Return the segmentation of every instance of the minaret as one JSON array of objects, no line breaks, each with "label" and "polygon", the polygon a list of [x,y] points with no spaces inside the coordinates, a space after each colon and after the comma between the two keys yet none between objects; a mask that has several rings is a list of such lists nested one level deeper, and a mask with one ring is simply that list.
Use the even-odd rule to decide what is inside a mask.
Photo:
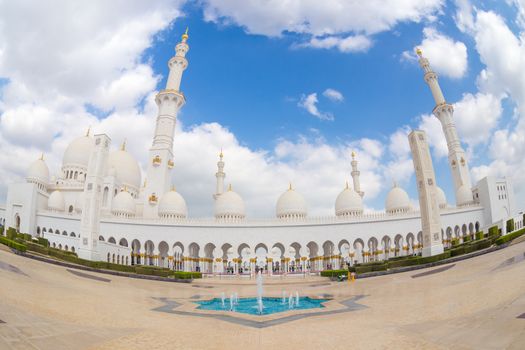
[{"label": "minaret", "polygon": [[189,49],[187,42],[188,38],[188,29],[182,36],[181,42],[176,45],[175,50],[176,54],[169,60],[168,65],[170,70],[166,85],[166,89],[160,91],[157,95],[155,100],[158,106],[158,114],[152,146],[149,153],[149,162],[147,168],[147,177],[148,181],[144,194],[144,217],[150,218],[154,218],[158,217],[158,205],[159,197],[169,191],[171,180],[171,170],[174,166],[173,157],[173,140],[177,116],[180,109],[185,104],[185,98],[183,94],[180,90],[182,75],[188,64],[185,56]]},{"label": "minaret", "polygon": [[95,145],[90,156],[88,164],[87,175],[84,186],[84,200],[82,214],[80,224],[80,232],[81,240],[78,252],[80,258],[96,261],[100,259],[97,245],[100,231],[100,211],[102,203],[102,191],[104,176],[107,172],[107,168],[110,139],[106,134],[95,135]]},{"label": "minaret", "polygon": [[457,192],[460,187],[464,185],[470,190],[471,184],[469,170],[465,152],[462,148],[456,129],[453,117],[453,107],[446,102],[438,82],[437,74],[431,70],[428,59],[423,57],[421,49],[417,49],[417,54],[419,57],[419,63],[424,72],[424,78],[429,86],[436,103],[433,113],[441,123],[447,143],[449,164],[452,173],[456,196],[456,201],[458,200],[457,196]]},{"label": "minaret", "polygon": [[426,257],[444,253],[441,235],[441,221],[434,170],[425,131],[414,130],[408,135],[415,170],[419,200],[423,241],[422,257]]},{"label": "minaret", "polygon": [[351,175],[353,179],[353,183],[354,191],[360,195],[363,199],[364,193],[360,188],[360,182],[359,175],[360,177],[360,172],[357,167],[358,161],[357,163],[356,157],[356,153],[352,150],[351,157],[352,155],[352,160],[351,164],[352,166],[352,170]]},{"label": "minaret", "polygon": [[215,174],[217,181],[216,189],[216,193],[212,197],[216,200],[224,191],[224,180],[226,175],[224,172],[224,166],[225,164],[223,160],[223,154],[222,149],[219,155],[219,160],[217,164],[218,168],[218,170],[216,174]]}]

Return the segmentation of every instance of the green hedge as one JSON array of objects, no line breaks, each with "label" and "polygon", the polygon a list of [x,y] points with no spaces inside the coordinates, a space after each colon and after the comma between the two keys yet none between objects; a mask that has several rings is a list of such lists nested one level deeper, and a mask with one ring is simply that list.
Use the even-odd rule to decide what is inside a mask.
[{"label": "green hedge", "polygon": [[475,251],[487,248],[491,246],[492,245],[492,241],[488,239],[481,239],[483,240],[469,242],[461,245],[450,250],[450,254],[452,257],[461,255],[471,253]]},{"label": "green hedge", "polygon": [[402,260],[388,261],[388,269],[402,267],[419,265],[424,264],[431,263],[446,259],[450,257],[451,255],[450,251],[447,251],[438,255],[427,257],[414,256],[410,257],[406,257],[406,259]]},{"label": "green hedge", "polygon": [[470,236],[466,235],[468,236],[464,236],[463,238],[463,242],[469,242],[470,240]]},{"label": "green hedge", "polygon": [[42,237],[37,237],[38,243],[39,244],[45,247],[49,247],[50,245],[49,241],[46,239]]},{"label": "green hedge", "polygon": [[15,228],[11,227],[9,227],[6,232],[6,234],[7,238],[12,240],[17,237],[17,232]]},{"label": "green hedge", "polygon": [[202,278],[202,273],[200,272],[189,272],[179,271],[175,271],[173,275],[175,279],[198,279]]},{"label": "green hedge", "polygon": [[477,232],[476,235],[476,240],[482,240],[484,238],[484,234],[481,230],[480,232]]},{"label": "green hedge", "polygon": [[321,271],[320,275],[323,277],[337,277],[342,275],[346,276],[348,274],[348,270],[341,269],[339,270],[327,270]]},{"label": "green hedge", "polygon": [[493,226],[489,228],[488,233],[489,236],[499,236],[499,231],[498,226]]},{"label": "green hedge", "polygon": [[509,233],[514,231],[515,227],[514,219],[512,218],[506,222],[506,232]]},{"label": "green hedge", "polygon": [[386,271],[388,268],[388,263],[384,262],[383,262],[379,264],[376,263],[357,266],[355,268],[356,273],[359,274],[370,272],[381,271]]},{"label": "green hedge", "polygon": [[451,242],[452,246],[455,246],[459,245],[459,238],[452,238]]},{"label": "green hedge", "polygon": [[2,236],[0,236],[0,243],[12,248],[21,252],[25,252],[27,250],[27,246],[23,244],[19,243],[15,241]]},{"label": "green hedge", "polygon": [[525,234],[525,228],[503,236],[498,238],[495,242],[498,245],[500,245],[510,241],[524,234]]}]

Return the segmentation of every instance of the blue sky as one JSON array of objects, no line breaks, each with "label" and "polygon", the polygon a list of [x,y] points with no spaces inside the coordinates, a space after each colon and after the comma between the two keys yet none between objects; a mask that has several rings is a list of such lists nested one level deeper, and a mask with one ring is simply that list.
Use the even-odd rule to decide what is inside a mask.
[{"label": "blue sky", "polygon": [[[14,26],[0,34],[8,43],[1,51],[8,59],[0,59],[0,130],[7,141],[2,147],[16,146],[16,157],[29,160],[40,150],[48,151],[52,173],[60,167],[61,152],[86,123],[110,134],[116,144],[124,137],[130,138],[130,150],[143,167],[156,111],[152,101],[155,91],[164,87],[167,74],[167,63],[182,32],[189,26],[189,65],[181,84],[188,101],[179,115],[181,129],[175,154],[199,152],[187,144],[191,141],[214,153],[202,168],[193,165],[191,157],[180,156],[174,181],[197,215],[208,215],[217,147],[228,148],[226,172],[254,212],[270,216],[273,209],[259,210],[259,205],[268,208],[290,180],[298,184],[316,215],[330,214],[337,186],[350,178],[349,150],[356,149],[362,162],[366,208],[381,210],[392,181],[398,181],[415,201],[417,197],[407,146],[399,142],[411,128],[422,128],[429,132],[438,181],[451,204],[455,201],[439,128],[430,115],[435,104],[413,55],[414,47],[421,46],[438,73],[446,100],[457,105],[458,130],[468,153],[474,181],[488,174],[513,176],[518,193],[525,193],[519,172],[525,164],[516,160],[525,144],[518,136],[524,100],[520,69],[510,73],[503,68],[504,50],[515,50],[519,62],[525,62],[520,34],[524,33],[523,1],[407,1],[404,6],[389,0],[378,6],[373,3],[327,1],[323,8],[315,1],[277,3],[270,1],[165,1],[152,5],[138,0],[117,16],[118,4],[107,5],[100,1],[86,6],[96,15],[58,25],[37,16],[49,8],[32,9],[28,3],[4,5],[0,21],[5,26],[18,13],[35,22],[35,29]],[[58,58],[44,52],[41,78],[29,59],[16,57],[41,44],[30,44],[34,36],[63,54]],[[19,116],[29,111],[35,122],[48,126],[56,136],[52,141],[42,134],[23,144],[23,127]],[[12,181],[23,177],[24,166],[0,159],[0,173]],[[254,185],[247,167],[256,164],[276,170],[263,170],[268,179]],[[79,72],[80,53],[95,61],[83,76]],[[89,10],[65,7],[57,16],[65,19]],[[507,157],[498,157],[506,139],[515,141]],[[318,116],[304,108],[314,93]],[[329,89],[339,92],[342,98],[330,99],[322,93]],[[129,121],[131,136],[123,134],[122,121]],[[496,39],[503,28],[511,34],[500,41]],[[357,46],[341,47],[346,39]],[[314,188],[329,193],[316,196]],[[253,185],[273,190],[253,190]],[[35,89],[45,85],[44,95]],[[190,179],[203,182],[184,185]],[[110,23],[112,10],[117,17]]]}]

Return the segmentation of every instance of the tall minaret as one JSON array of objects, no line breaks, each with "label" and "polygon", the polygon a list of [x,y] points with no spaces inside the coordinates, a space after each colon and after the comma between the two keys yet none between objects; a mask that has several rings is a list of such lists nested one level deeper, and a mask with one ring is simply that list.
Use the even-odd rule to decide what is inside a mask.
[{"label": "tall minaret", "polygon": [[224,166],[225,164],[223,160],[223,154],[222,149],[219,155],[219,160],[217,164],[218,168],[218,170],[216,174],[215,174],[217,181],[216,189],[216,193],[213,196],[214,199],[217,199],[224,191],[224,180],[226,175],[224,172]]},{"label": "tall minaret", "polygon": [[356,157],[356,153],[352,150],[351,157],[352,155],[352,160],[351,164],[352,166],[352,170],[351,175],[353,179],[353,183],[354,191],[360,195],[362,197],[364,196],[364,192],[360,190],[360,182],[359,175],[360,177],[360,172],[357,167],[358,161],[357,163]]},{"label": "tall minaret", "polygon": [[448,158],[454,182],[457,203],[459,206],[457,195],[458,190],[461,186],[465,185],[470,192],[471,184],[468,165],[465,152],[462,148],[456,129],[453,118],[453,107],[446,102],[438,82],[437,74],[431,70],[428,59],[422,56],[422,50],[417,49],[417,54],[419,57],[419,63],[424,72],[424,78],[429,86],[436,103],[433,113],[440,121],[446,138],[448,150]]},{"label": "tall minaret", "polygon": [[171,180],[171,170],[174,166],[173,157],[173,141],[176,122],[178,112],[185,102],[185,98],[183,94],[180,90],[182,75],[188,64],[185,56],[189,49],[187,42],[188,38],[188,29],[182,36],[181,42],[177,44],[175,48],[176,54],[169,60],[168,65],[170,70],[166,85],[166,89],[160,91],[157,95],[155,100],[158,106],[158,114],[152,146],[149,153],[149,161],[147,169],[147,177],[148,181],[144,191],[144,217],[150,218],[154,218],[158,216],[158,203],[160,196],[169,191]]}]

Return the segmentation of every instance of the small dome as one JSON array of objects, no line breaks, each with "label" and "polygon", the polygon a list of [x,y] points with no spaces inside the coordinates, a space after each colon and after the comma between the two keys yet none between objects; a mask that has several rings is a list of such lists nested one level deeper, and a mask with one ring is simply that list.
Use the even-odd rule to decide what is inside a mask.
[{"label": "small dome", "polygon": [[47,165],[44,160],[41,158],[31,164],[28,170],[26,179],[29,181],[36,181],[48,185],[50,177],[49,173],[49,169]]},{"label": "small dome", "polygon": [[50,210],[57,211],[64,211],[65,209],[65,202],[63,194],[58,190],[54,190],[56,191],[52,192],[48,199],[48,207]]},{"label": "small dome", "polygon": [[110,153],[108,162],[109,166],[109,173],[115,172],[116,179],[119,181],[122,186],[127,186],[137,190],[140,188],[141,180],[141,173],[140,168],[137,161],[126,151],[121,149]]},{"label": "small dome", "polygon": [[447,203],[445,194],[443,190],[440,187],[436,187],[437,199],[439,207],[439,208],[443,209],[447,207]]},{"label": "small dome", "polygon": [[133,198],[130,193],[124,190],[119,193],[115,196],[113,200],[112,213],[116,215],[122,215],[120,214],[132,216],[135,214],[135,202]]},{"label": "small dome", "polygon": [[79,193],[75,201],[75,210],[77,213],[81,213],[83,209],[84,204],[84,200],[85,196],[83,191]]},{"label": "small dome", "polygon": [[277,202],[276,209],[276,216],[279,218],[292,218],[297,217],[302,218],[306,217],[307,213],[307,207],[306,202],[302,195],[297,192],[290,186],[290,188],[280,196]]},{"label": "small dome", "polygon": [[338,196],[335,203],[335,212],[336,216],[340,216],[357,215],[361,214],[363,211],[362,197],[358,193],[351,189],[347,186]]},{"label": "small dome", "polygon": [[231,185],[229,190],[223,193],[219,196],[215,202],[215,217],[219,219],[220,218],[245,218],[245,207],[243,199],[235,192],[231,189]]},{"label": "small dome", "polygon": [[391,214],[401,212],[406,212],[410,210],[410,201],[407,193],[401,188],[396,185],[395,184],[388,194],[385,202],[385,206],[386,212]]},{"label": "small dome", "polygon": [[63,166],[79,166],[87,169],[88,164],[91,153],[94,146],[94,139],[89,136],[83,136],[76,139],[70,143],[65,152],[63,158]]},{"label": "small dome", "polygon": [[456,192],[456,199],[458,206],[462,206],[470,204],[473,202],[473,196],[471,190],[465,185],[461,185]]},{"label": "small dome", "polygon": [[174,190],[166,193],[161,197],[159,204],[158,212],[161,217],[172,217],[185,218],[187,215],[187,208],[186,203],[183,197],[179,193]]}]

